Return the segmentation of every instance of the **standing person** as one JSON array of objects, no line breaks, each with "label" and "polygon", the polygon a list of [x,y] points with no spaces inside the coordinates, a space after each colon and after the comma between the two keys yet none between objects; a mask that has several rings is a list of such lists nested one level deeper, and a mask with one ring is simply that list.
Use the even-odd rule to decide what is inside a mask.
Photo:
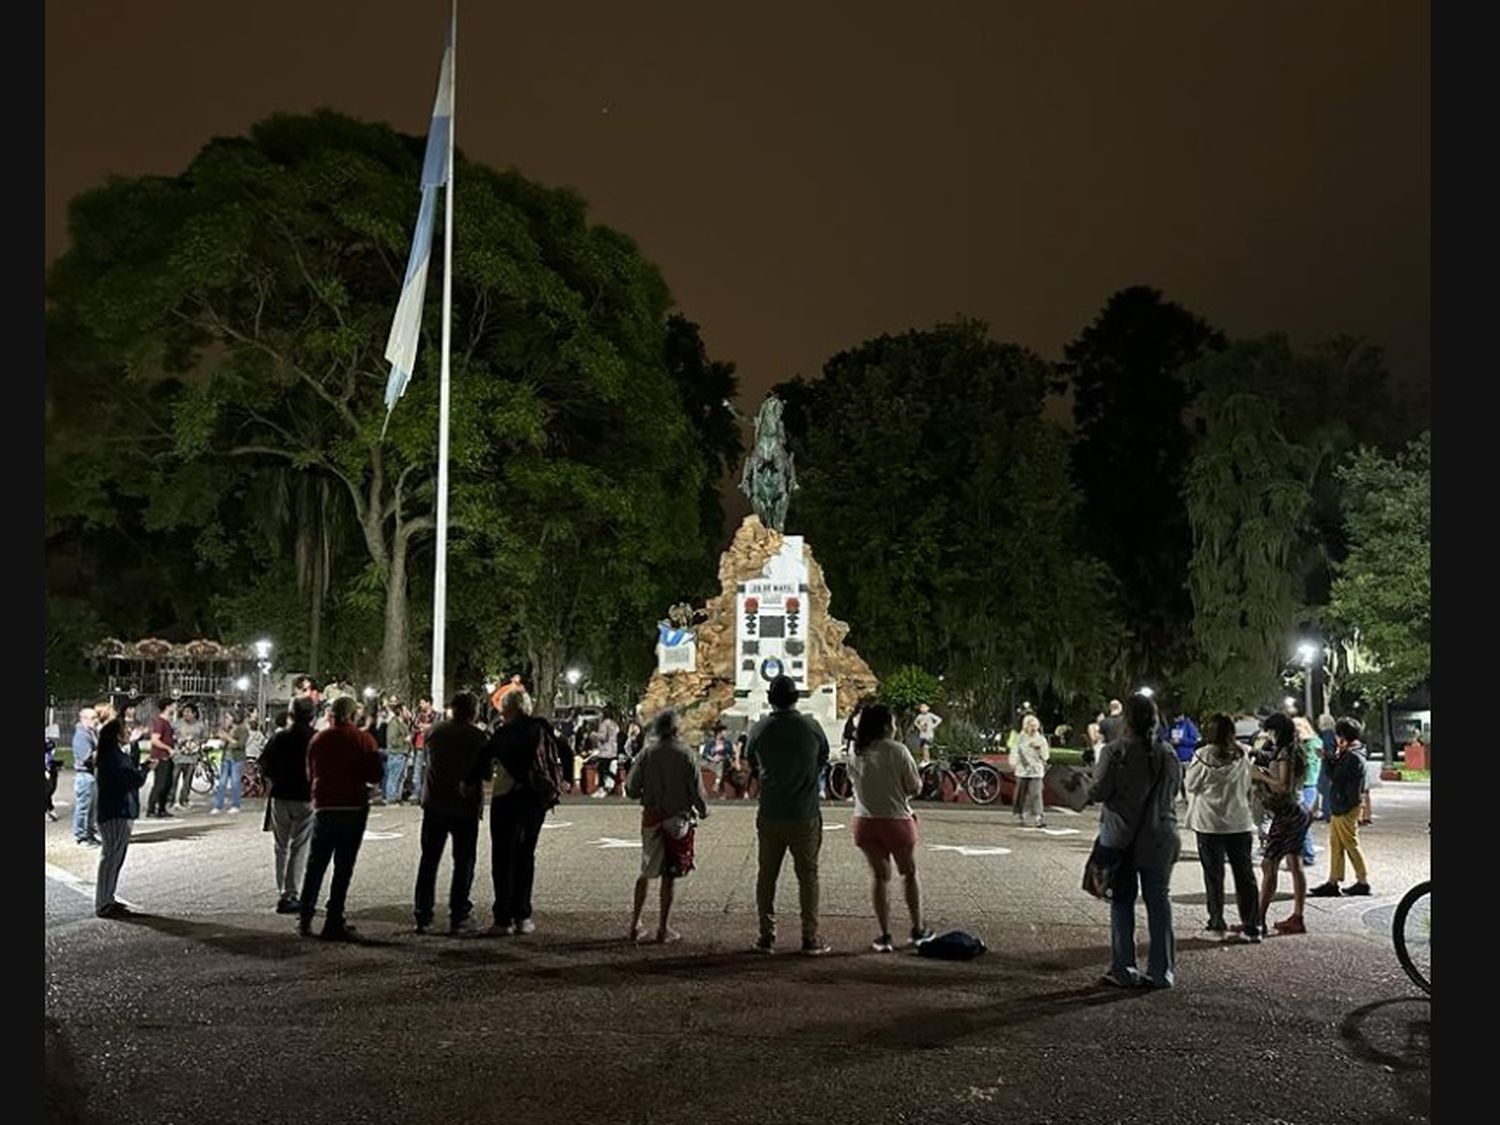
[{"label": "standing person", "polygon": [[[1329,775],[1330,847],[1329,880],[1309,891],[1310,897],[1367,896],[1372,893],[1367,878],[1367,867],[1359,842],[1359,817],[1365,774],[1361,724],[1353,718],[1340,718],[1335,725],[1336,748],[1334,756],[1325,766]],[[1356,880],[1349,888],[1341,890],[1346,855],[1353,866]]]},{"label": "standing person", "polygon": [[1215,714],[1207,724],[1207,740],[1199,746],[1187,767],[1185,785],[1189,797],[1185,826],[1196,834],[1198,853],[1203,872],[1208,916],[1206,931],[1221,941],[1228,936],[1224,910],[1224,865],[1227,858],[1233,877],[1242,939],[1255,944],[1261,941],[1261,915],[1251,853],[1256,827],[1249,800],[1252,766],[1246,750],[1235,740],[1233,719],[1224,714]]},{"label": "standing person", "polygon": [[277,732],[263,750],[260,761],[262,776],[268,788],[268,818],[274,841],[275,876],[278,895],[277,914],[296,914],[300,908],[300,896],[312,827],[311,789],[307,771],[308,747],[314,736],[313,725],[316,715],[316,705],[310,696],[304,695],[292,700],[290,725]]},{"label": "standing person", "polygon": [[775,892],[784,857],[790,851],[798,884],[803,954],[822,955],[830,950],[820,936],[818,924],[819,886],[819,858],[822,836],[822,820],[818,796],[818,777],[830,754],[826,737],[816,722],[796,711],[797,689],[793,679],[781,674],[770,682],[767,697],[773,711],[759,720],[748,736],[748,757],[761,782],[757,818],[758,854],[757,903],[760,934],[753,948],[760,953],[774,953],[776,937]]},{"label": "standing person", "polygon": [[616,782],[618,746],[621,731],[611,713],[606,710],[594,734],[596,744],[592,756],[595,772],[595,788],[591,796],[597,798],[604,798],[614,789]]},{"label": "standing person", "polygon": [[[1196,725],[1185,713],[1179,713],[1174,719],[1169,729],[1169,740],[1184,772],[1200,742],[1200,733]],[[1185,787],[1179,791],[1178,797],[1185,803],[1187,799]],[[1183,775],[1185,785],[1185,771]]]},{"label": "standing person", "polygon": [[54,798],[57,786],[59,767],[55,752],[56,744],[50,736],[44,735],[44,771],[45,793],[45,815],[48,822],[55,823],[58,819],[55,811]]},{"label": "standing person", "polygon": [[489,739],[485,732],[475,725],[479,703],[473,694],[459,691],[449,703],[452,718],[436,725],[426,739],[428,760],[424,791],[417,795],[422,809],[420,859],[414,895],[414,917],[417,933],[427,933],[434,917],[437,873],[450,835],[453,841],[453,864],[449,898],[449,933],[458,934],[473,930],[471,892],[476,863],[479,825],[482,813],[483,791],[474,776]]},{"label": "standing person", "polygon": [[493,710],[499,715],[503,714],[503,700],[507,695],[517,692],[526,692],[521,674],[512,674],[509,679],[496,685],[491,695],[490,700]]},{"label": "standing person", "polygon": [[726,727],[722,722],[715,724],[711,738],[705,741],[700,748],[700,759],[713,770],[715,777],[714,789],[716,793],[723,794],[725,775],[729,769],[733,756],[733,747],[728,737]]},{"label": "standing person", "polygon": [[205,726],[196,705],[188,703],[181,706],[179,721],[175,724],[176,736],[176,747],[173,757],[175,765],[173,780],[175,793],[174,806],[184,810],[189,809],[192,792],[192,780],[201,756],[206,735]]},{"label": "standing person", "polygon": [[[1113,879],[1110,907],[1111,967],[1102,982],[1117,987],[1171,987],[1175,981],[1175,949],[1169,893],[1171,874],[1180,850],[1175,811],[1180,765],[1173,750],[1159,737],[1157,710],[1151,698],[1137,693],[1123,712],[1123,736],[1105,747],[1090,790],[1090,799],[1101,806],[1099,845],[1124,853]],[[1138,895],[1145,900],[1150,940],[1148,970],[1143,977],[1136,967],[1135,904]]]},{"label": "standing person", "polygon": [[1087,744],[1083,752],[1083,765],[1092,766],[1098,761],[1099,756],[1106,744],[1099,721],[1095,721],[1088,724],[1086,731]]},{"label": "standing person", "polygon": [[81,708],[74,730],[72,744],[74,779],[74,803],[72,813],[72,830],[75,843],[81,846],[96,846],[100,845],[95,804],[95,783],[96,751],[100,721],[99,711],[95,706]]},{"label": "standing person", "polygon": [[894,951],[889,914],[889,889],[892,861],[902,877],[910,924],[910,941],[913,946],[932,937],[922,921],[919,882],[915,859],[917,824],[910,802],[922,789],[917,763],[906,746],[894,739],[894,719],[888,707],[874,703],[860,711],[849,768],[855,803],[852,839],[868,861],[872,874],[872,903],[880,930],[871,947],[876,952]]},{"label": "standing person", "polygon": [[229,796],[230,814],[240,814],[241,808],[244,763],[250,737],[250,725],[243,713],[235,712],[226,716],[219,767],[210,814],[217,815],[224,812],[226,792]]},{"label": "standing person", "polygon": [[384,797],[387,804],[399,804],[404,800],[403,789],[409,757],[411,750],[411,728],[399,699],[388,699],[385,723],[385,744],[386,756],[384,790]]},{"label": "standing person", "polygon": [[701,771],[691,750],[681,739],[677,713],[669,708],[652,719],[651,740],[635,759],[627,780],[626,795],[641,802],[642,867],[635,885],[629,940],[640,941],[642,936],[641,917],[651,881],[660,878],[660,906],[655,942],[665,944],[681,939],[669,926],[674,897],[676,881],[694,869],[695,815],[701,820],[708,816]]},{"label": "standing person", "polygon": [[[1299,715],[1292,718],[1297,738],[1305,750],[1307,763],[1307,772],[1300,798],[1311,819],[1318,800],[1318,786],[1322,773],[1322,741],[1307,718]],[[1305,835],[1301,855],[1304,868],[1316,862],[1317,854],[1310,818],[1310,826]]]},{"label": "standing person", "polygon": [[506,693],[502,699],[501,721],[478,760],[472,780],[477,785],[494,774],[490,815],[494,901],[491,933],[504,936],[535,933],[531,896],[535,877],[535,854],[548,807],[538,792],[534,774],[540,749],[539,740],[552,740],[546,723],[530,715],[531,700],[524,691]]},{"label": "standing person", "polygon": [[1035,714],[1027,714],[1023,720],[1020,733],[1010,757],[1013,766],[1015,781],[1014,810],[1017,823],[1024,827],[1027,816],[1033,817],[1036,828],[1045,828],[1044,807],[1045,776],[1050,754],[1048,742],[1042,734],[1039,720]]},{"label": "standing person", "polygon": [[1264,930],[1268,922],[1268,912],[1277,888],[1279,867],[1284,859],[1289,865],[1293,881],[1294,903],[1292,915],[1271,927],[1283,935],[1306,933],[1303,912],[1307,889],[1302,864],[1303,843],[1311,823],[1310,815],[1301,801],[1307,770],[1307,750],[1297,738],[1294,724],[1288,715],[1278,712],[1265,717],[1263,728],[1270,739],[1270,765],[1256,767],[1251,779],[1262,795],[1260,803],[1270,818],[1262,858],[1261,926]]},{"label": "standing person", "polygon": [[931,750],[934,743],[936,730],[944,720],[931,710],[927,703],[921,703],[918,708],[918,712],[912,722],[916,730],[920,748],[921,760],[924,764],[931,760]]},{"label": "standing person", "polygon": [[171,816],[168,810],[175,771],[174,757],[176,738],[176,729],[173,722],[176,711],[176,701],[164,696],[157,700],[158,714],[151,720],[149,736],[151,745],[150,756],[153,772],[153,786],[148,802],[147,818],[167,818]]},{"label": "standing person", "polygon": [[353,725],[357,705],[352,697],[344,696],[334,702],[331,727],[313,736],[308,746],[307,761],[313,821],[309,860],[299,904],[298,932],[305,936],[310,934],[323,879],[331,859],[334,869],[321,937],[328,940],[355,940],[355,931],[345,922],[346,897],[368,819],[369,786],[381,784],[383,776],[381,758],[371,735]]},{"label": "standing person", "polygon": [[428,758],[427,747],[427,740],[441,717],[437,715],[430,699],[424,696],[420,699],[418,709],[414,719],[411,795],[413,800],[420,801],[423,788],[425,771]]},{"label": "standing person", "polygon": [[119,719],[110,719],[100,731],[96,752],[96,775],[99,826],[103,839],[95,886],[95,914],[102,918],[115,918],[132,912],[115,898],[115,891],[127,852],[132,830],[132,823],[139,815],[139,792],[146,779],[146,772],[139,766],[139,749],[127,753],[120,743],[126,734]]},{"label": "standing person", "polygon": [[1317,797],[1314,819],[1326,823],[1330,820],[1329,803],[1329,783],[1330,779],[1327,766],[1332,760],[1336,752],[1335,721],[1332,715],[1325,712],[1318,719],[1318,732],[1321,743],[1320,760],[1320,768],[1316,785]]},{"label": "standing person", "polygon": [[1117,699],[1113,699],[1108,702],[1107,714],[1099,720],[1102,735],[1106,745],[1115,743],[1125,737],[1126,721],[1124,715],[1123,704]]}]

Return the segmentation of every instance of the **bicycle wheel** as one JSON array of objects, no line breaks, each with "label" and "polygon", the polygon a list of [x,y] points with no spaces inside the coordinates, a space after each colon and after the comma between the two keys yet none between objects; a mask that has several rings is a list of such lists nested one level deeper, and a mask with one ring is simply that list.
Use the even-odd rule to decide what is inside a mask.
[{"label": "bicycle wheel", "polygon": [[1430,905],[1430,880],[1416,885],[1406,892],[1396,910],[1393,922],[1393,939],[1398,960],[1407,974],[1417,986],[1430,995],[1430,932],[1431,928]]},{"label": "bicycle wheel", "polygon": [[836,763],[830,768],[828,783],[829,794],[834,799],[842,801],[848,799],[852,792],[852,785],[849,775],[848,766],[844,763]]},{"label": "bicycle wheel", "polygon": [[214,789],[217,777],[214,765],[206,760],[200,760],[193,772],[190,783],[192,791],[200,795],[206,795]]},{"label": "bicycle wheel", "polygon": [[999,772],[989,765],[979,763],[974,765],[968,777],[966,786],[968,794],[973,802],[980,805],[991,805],[999,798],[1001,781]]}]

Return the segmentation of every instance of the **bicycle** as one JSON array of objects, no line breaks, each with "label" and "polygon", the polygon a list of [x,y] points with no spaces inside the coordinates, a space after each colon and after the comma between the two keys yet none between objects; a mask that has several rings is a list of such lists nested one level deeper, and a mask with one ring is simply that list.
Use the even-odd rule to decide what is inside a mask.
[{"label": "bicycle", "polygon": [[1430,879],[1409,888],[1397,906],[1393,921],[1393,941],[1398,961],[1411,980],[1425,993],[1430,994]]},{"label": "bicycle", "polygon": [[973,803],[987,806],[998,800],[1001,790],[1001,775],[997,769],[985,762],[968,759],[955,759],[947,762],[931,761],[919,767],[922,788],[918,798],[925,800],[950,801],[956,800],[960,792],[966,792]]}]

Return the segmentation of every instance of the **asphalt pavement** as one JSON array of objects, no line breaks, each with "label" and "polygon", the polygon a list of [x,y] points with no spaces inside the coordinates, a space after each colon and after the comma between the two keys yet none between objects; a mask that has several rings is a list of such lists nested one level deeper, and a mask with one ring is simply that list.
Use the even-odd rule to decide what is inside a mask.
[{"label": "asphalt pavement", "polygon": [[[567,801],[550,816],[539,847],[535,935],[515,938],[416,936],[410,914],[420,811],[406,806],[374,809],[350,893],[350,917],[366,940],[350,946],[296,938],[291,919],[275,914],[270,840],[255,801],[240,815],[208,816],[206,798],[173,822],[139,821],[118,893],[143,913],[128,922],[95,919],[91,899],[97,851],[76,846],[67,827],[67,776],[46,844],[47,1091],[52,1120],[75,1122],[526,1122],[945,1123],[1179,1122],[1273,1125],[1420,1122],[1430,1120],[1430,1006],[1396,964],[1388,930],[1399,895],[1430,872],[1430,788],[1390,783],[1375,792],[1376,823],[1364,832],[1374,896],[1308,901],[1308,934],[1231,947],[1205,939],[1202,883],[1190,832],[1172,884],[1179,981],[1171,991],[1121,993],[1096,986],[1107,961],[1107,908],[1078,889],[1097,817],[1052,810],[1046,830],[1017,828],[1008,808],[923,807],[920,858],[928,924],[981,935],[990,952],[963,965],[867,951],[875,932],[866,869],[849,836],[850,805],[826,805],[822,885],[823,934],[835,951],[819,960],[796,955],[796,885],[788,862],[778,900],[785,950],[770,958],[754,955],[754,811],[750,802],[716,804],[698,833],[697,870],[679,884],[676,946],[636,945],[623,940],[639,855],[638,811],[620,799]],[[482,833],[475,902],[488,913],[489,845]],[[446,903],[446,864],[439,880],[439,911]]]}]

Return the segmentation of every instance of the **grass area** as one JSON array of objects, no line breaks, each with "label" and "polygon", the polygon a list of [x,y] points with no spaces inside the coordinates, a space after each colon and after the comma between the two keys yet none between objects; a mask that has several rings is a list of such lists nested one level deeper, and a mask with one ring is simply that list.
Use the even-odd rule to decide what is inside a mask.
[{"label": "grass area", "polygon": [[1079,766],[1083,764],[1083,751],[1069,748],[1054,748],[1050,750],[1049,762],[1053,764]]},{"label": "grass area", "polygon": [[1430,770],[1419,770],[1400,768],[1399,772],[1403,781],[1426,781],[1430,782],[1431,778],[1430,774]]}]

